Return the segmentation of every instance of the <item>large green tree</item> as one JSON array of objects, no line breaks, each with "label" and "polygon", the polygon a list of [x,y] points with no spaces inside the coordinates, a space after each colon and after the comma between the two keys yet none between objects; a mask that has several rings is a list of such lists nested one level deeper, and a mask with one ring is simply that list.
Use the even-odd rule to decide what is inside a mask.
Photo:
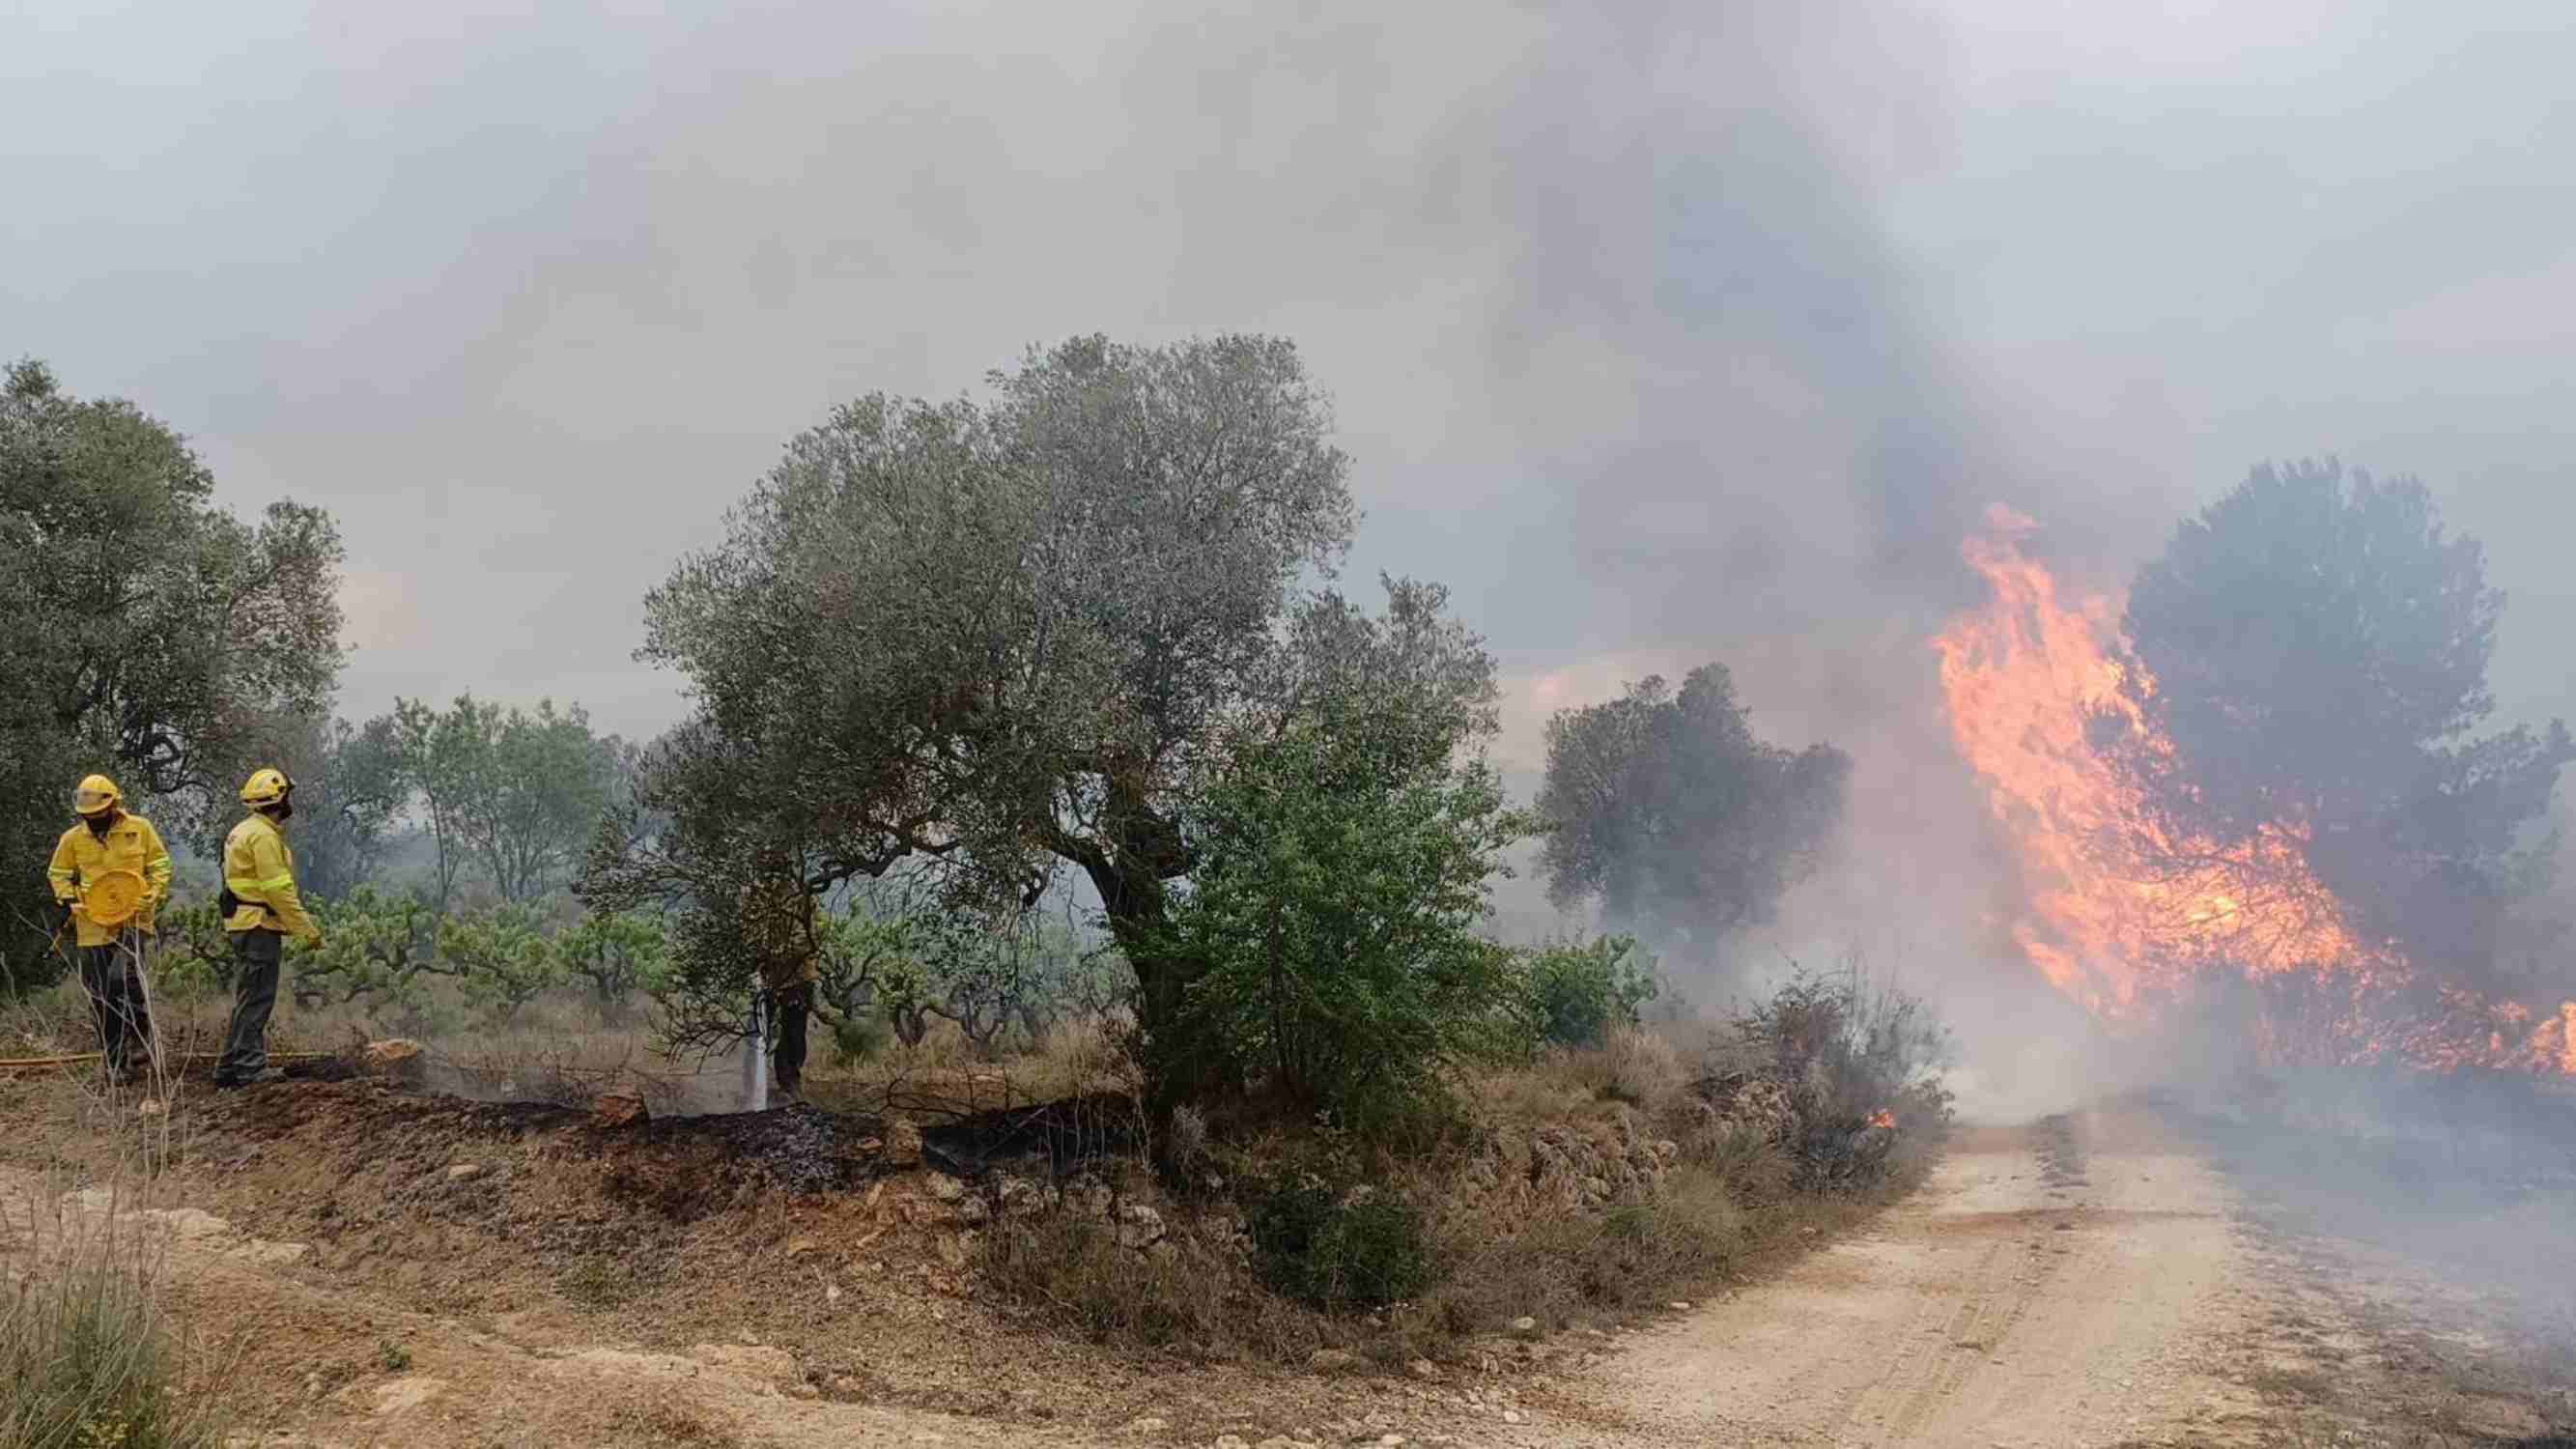
[{"label": "large green tree", "polygon": [[2124,621],[2134,660],[2122,688],[2149,731],[2103,730],[2171,839],[2232,848],[2269,830],[2338,898],[2357,937],[2397,944],[2420,963],[2479,973],[2494,960],[2504,908],[2546,870],[2545,822],[2558,772],[2576,753],[2563,722],[2480,734],[2495,705],[2486,680],[2504,597],[2486,583],[2481,546],[2445,529],[2429,491],[2415,478],[2377,479],[2328,461],[2264,467],[2180,529],[2135,581]]},{"label": "large green tree", "polygon": [[0,616],[0,789],[0,845],[12,881],[0,910],[0,961],[17,981],[45,974],[43,868],[52,839],[68,821],[67,792],[84,771],[108,771],[137,802],[150,800],[172,832],[207,846],[227,822],[245,769],[278,750],[277,721],[324,715],[340,664],[338,582],[342,548],[330,516],[316,508],[279,501],[251,522],[213,504],[213,477],[177,433],[124,400],[81,400],[64,393],[44,365],[22,360],[0,382]]},{"label": "large green tree", "polygon": [[389,720],[380,719],[359,727],[331,717],[300,716],[276,720],[267,732],[272,749],[263,762],[283,768],[296,783],[296,814],[291,828],[300,888],[309,899],[336,901],[373,878],[395,839],[405,801],[397,744]]},{"label": "large green tree", "polygon": [[1768,920],[1785,891],[1813,868],[1842,816],[1851,761],[1826,743],[1791,752],[1757,738],[1725,667],[1711,663],[1691,671],[1676,694],[1660,676],[1640,681],[1618,700],[1557,713],[1547,725],[1547,768],[1537,808],[1552,828],[1541,854],[1551,897],[1561,908],[1596,899],[1609,922],[1664,942],[1708,948],[1732,931]]},{"label": "large green tree", "polygon": [[1332,444],[1328,403],[1287,341],[1232,335],[1147,349],[1078,338],[991,376],[987,397],[936,403],[871,395],[802,436],[732,515],[724,544],[686,560],[649,599],[645,658],[682,670],[695,689],[697,715],[657,746],[639,800],[664,822],[646,838],[611,839],[588,883],[594,899],[681,898],[711,922],[678,930],[685,977],[693,944],[724,954],[722,921],[763,845],[788,848],[813,892],[911,860],[935,866],[951,909],[1008,913],[1034,903],[1065,866],[1085,875],[1138,982],[1137,1009],[1147,1064],[1167,1094],[1185,1090],[1182,1007],[1204,963],[1176,951],[1164,926],[1171,884],[1195,865],[1179,816],[1226,770],[1230,731],[1286,721],[1340,690],[1411,693],[1423,718],[1491,713],[1491,661],[1443,613],[1438,589],[1395,581],[1385,616],[1373,618],[1324,587],[1355,524],[1346,456]]},{"label": "large green tree", "polygon": [[559,713],[548,699],[532,710],[476,699],[468,692],[441,712],[418,700],[400,700],[394,713],[367,726],[387,738],[407,803],[418,810],[432,843],[433,901],[443,913],[468,870],[479,873],[505,902],[531,903],[571,882],[599,820],[626,788],[629,754],[617,738],[596,736],[578,703]]}]

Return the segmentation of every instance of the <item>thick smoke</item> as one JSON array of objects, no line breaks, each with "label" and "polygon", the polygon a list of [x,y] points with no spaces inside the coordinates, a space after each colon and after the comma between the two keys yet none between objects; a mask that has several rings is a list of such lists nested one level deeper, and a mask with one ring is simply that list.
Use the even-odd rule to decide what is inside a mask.
[{"label": "thick smoke", "polygon": [[1849,832],[1838,860],[1792,901],[1779,928],[1750,933],[1722,960],[1668,963],[1703,1000],[1747,988],[1791,959],[1829,969],[1856,953],[1873,973],[1943,999],[1976,1032],[1977,1092],[2044,1077],[2057,1090],[2089,1027],[2044,987],[1988,923],[2009,875],[1986,833],[1983,800],[1948,744],[1928,641],[1952,613],[1981,599],[1957,551],[1990,499],[2032,500],[2010,461],[1986,441],[1978,405],[1889,239],[1877,197],[1909,168],[1937,158],[1945,124],[1939,31],[1893,6],[1823,15],[1812,7],[1671,5],[1565,22],[1498,111],[1490,133],[1519,247],[1491,327],[1492,387],[1550,481],[1506,553],[1515,588],[1494,594],[1488,628],[1541,667],[1524,728],[1550,708],[1592,702],[1648,671],[1675,677],[1706,658],[1729,664],[1766,737],[1791,747],[1826,738],[1856,757]]}]

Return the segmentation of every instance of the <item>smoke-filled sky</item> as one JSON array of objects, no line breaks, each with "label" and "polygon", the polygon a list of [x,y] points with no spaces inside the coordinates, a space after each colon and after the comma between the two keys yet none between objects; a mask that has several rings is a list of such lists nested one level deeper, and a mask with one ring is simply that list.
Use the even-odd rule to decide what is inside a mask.
[{"label": "smoke-filled sky", "polygon": [[45,357],[76,393],[128,395],[192,436],[240,507],[288,494],[335,510],[349,542],[347,714],[375,714],[399,695],[579,698],[606,727],[648,735],[681,711],[675,682],[631,662],[644,594],[801,429],[864,390],[956,394],[1030,344],[1095,329],[1140,342],[1229,328],[1290,334],[1335,394],[1368,517],[1355,563],[1447,580],[1513,679],[1513,756],[1527,765],[1545,708],[1597,699],[1646,669],[1733,662],[1764,727],[1785,740],[1914,732],[1931,677],[1925,625],[1962,598],[1954,545],[1990,497],[2043,517],[2067,559],[2116,585],[2179,517],[2266,457],[2321,452],[2431,481],[2513,594],[2496,680],[2509,715],[2575,713],[2576,572],[2564,566],[2576,421],[2567,360],[2576,329],[2576,27],[2559,4],[1772,4],[851,4],[500,6],[103,5],[20,0],[0,16],[0,353]]}]

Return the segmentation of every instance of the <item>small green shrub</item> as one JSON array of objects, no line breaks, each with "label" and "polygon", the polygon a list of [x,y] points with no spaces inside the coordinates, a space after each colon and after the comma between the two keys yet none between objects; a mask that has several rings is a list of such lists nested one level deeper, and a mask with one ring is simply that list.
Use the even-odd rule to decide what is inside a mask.
[{"label": "small green shrub", "polygon": [[874,1060],[884,1049],[893,1036],[887,1024],[879,1015],[863,1014],[843,1017],[832,1027],[832,1044],[837,1063],[845,1067],[853,1067]]},{"label": "small green shrub", "polygon": [[1536,1035],[1547,1043],[1572,1047],[1599,1046],[1617,1027],[1638,1025],[1643,1006],[1659,992],[1655,958],[1638,952],[1633,937],[1604,935],[1591,941],[1557,940],[1526,954],[1524,966],[1529,1013]]},{"label": "small green shrub", "polygon": [[1381,1196],[1338,1193],[1311,1180],[1276,1185],[1254,1206],[1248,1225],[1264,1281],[1275,1291],[1326,1311],[1378,1307],[1417,1295],[1433,1278],[1433,1261],[1421,1215],[1408,1204]]},{"label": "small green shrub", "polygon": [[1430,722],[1401,707],[1354,707],[1323,720],[1241,740],[1225,777],[1192,814],[1197,854],[1187,893],[1175,896],[1159,949],[1206,966],[1189,985],[1178,1027],[1155,1044],[1163,1072],[1186,1062],[1204,1082],[1279,1101],[1377,1141],[1420,1127],[1422,1103],[1449,1095],[1459,1068],[1523,1056],[1529,1048],[1518,957],[1481,934],[1504,853],[1534,822],[1509,805],[1498,774],[1482,757],[1457,757]]},{"label": "small green shrub", "polygon": [[380,1343],[377,1353],[378,1364],[387,1371],[396,1374],[406,1373],[412,1368],[413,1358],[407,1347],[387,1338]]}]

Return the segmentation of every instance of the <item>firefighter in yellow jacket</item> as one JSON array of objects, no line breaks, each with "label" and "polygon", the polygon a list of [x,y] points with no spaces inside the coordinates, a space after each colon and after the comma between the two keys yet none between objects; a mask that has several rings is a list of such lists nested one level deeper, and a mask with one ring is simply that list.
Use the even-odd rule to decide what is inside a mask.
[{"label": "firefighter in yellow jacket", "polygon": [[301,901],[284,826],[293,813],[291,779],[275,768],[254,771],[239,794],[249,813],[227,836],[223,856],[225,926],[232,940],[236,964],[236,998],[215,1080],[218,1087],[231,1088],[280,1076],[266,1065],[265,1035],[275,1004],[284,939],[292,934],[319,948],[322,934]]},{"label": "firefighter in yellow jacket", "polygon": [[[139,1064],[149,1064],[152,1032],[140,963],[143,938],[154,933],[157,908],[168,896],[174,866],[162,840],[148,820],[125,811],[120,790],[106,776],[94,774],[82,780],[74,793],[74,812],[82,819],[59,839],[48,872],[53,895],[69,912],[76,935],[82,981],[91,1003],[106,1076],[115,1085],[131,1081]],[[142,881],[141,903],[126,920],[103,923],[92,919],[87,903],[90,889],[109,874],[130,874]]]},{"label": "firefighter in yellow jacket", "polygon": [[807,1049],[808,1024],[819,974],[815,902],[783,853],[771,853],[762,858],[758,875],[746,891],[743,907],[744,930],[757,959],[770,1020],[777,1025],[771,1075],[777,1098],[798,1101]]}]

